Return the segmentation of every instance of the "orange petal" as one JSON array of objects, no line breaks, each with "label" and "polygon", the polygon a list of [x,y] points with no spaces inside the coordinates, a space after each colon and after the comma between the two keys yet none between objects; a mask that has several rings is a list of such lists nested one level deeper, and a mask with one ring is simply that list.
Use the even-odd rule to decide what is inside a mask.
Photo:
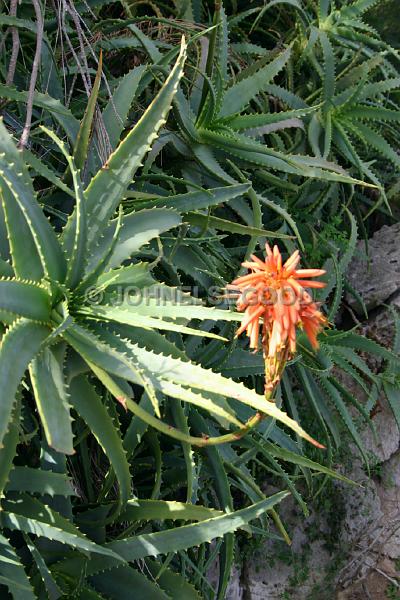
[{"label": "orange petal", "polygon": [[250,322],[260,317],[264,311],[264,306],[259,306],[261,307],[257,307],[255,311],[251,312],[249,311],[245,313],[244,318],[240,327],[239,328],[236,333],[236,337],[238,337],[248,326]]},{"label": "orange petal", "polygon": [[296,250],[287,260],[284,264],[284,268],[288,270],[291,269],[295,268],[300,260],[300,254],[298,250]]},{"label": "orange petal", "polygon": [[303,280],[302,279],[301,284],[303,287],[316,288],[324,288],[326,285],[326,283],[324,282],[309,280]]},{"label": "orange petal", "polygon": [[243,267],[249,269],[256,272],[260,272],[261,270],[258,264],[254,262],[249,261],[245,261],[241,263],[242,268]]},{"label": "orange petal", "polygon": [[243,285],[249,283],[247,282],[253,281],[259,279],[263,277],[263,275],[259,273],[251,273],[240,277],[236,279],[232,282],[232,285],[236,285],[243,286]]},{"label": "orange petal", "polygon": [[317,277],[325,274],[326,272],[325,270],[321,269],[300,269],[295,271],[295,276],[299,278],[308,277]]},{"label": "orange petal", "polygon": [[263,261],[255,255],[253,253],[250,257],[261,269],[265,269],[266,265],[264,261]]},{"label": "orange petal", "polygon": [[259,327],[260,323],[258,318],[256,320],[252,322],[252,328],[250,336],[250,347],[254,349],[258,349],[259,335]]},{"label": "orange petal", "polygon": [[298,296],[302,297],[304,291],[301,284],[297,280],[292,277],[291,277],[287,279],[287,283],[292,286]]}]

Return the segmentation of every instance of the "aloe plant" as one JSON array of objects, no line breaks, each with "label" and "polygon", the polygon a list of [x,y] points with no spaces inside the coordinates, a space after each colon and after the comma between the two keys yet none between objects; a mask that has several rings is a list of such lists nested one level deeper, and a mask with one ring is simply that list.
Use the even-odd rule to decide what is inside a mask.
[{"label": "aloe plant", "polygon": [[[191,319],[237,320],[237,314],[207,307],[179,293],[177,303],[173,301],[172,288],[161,286],[165,299],[159,306],[153,298],[133,307],[126,293],[132,286],[150,292],[157,289],[150,263],[134,262],[135,252],[150,239],[182,222],[178,212],[170,208],[153,208],[114,217],[128,185],[165,120],[183,71],[186,47],[183,41],[178,59],[150,107],[85,189],[74,160],[63,142],[50,130],[43,129],[65,158],[76,204],[64,228],[58,232],[44,216],[24,161],[4,125],[0,123],[2,208],[9,253],[2,258],[3,277],[0,282],[1,317],[4,329],[0,351],[0,375],[3,386],[0,437],[2,458],[2,525],[5,530],[16,530],[26,535],[26,543],[35,561],[46,591],[59,596],[81,569],[81,559],[67,559],[51,569],[48,553],[58,541],[91,556],[85,568],[91,583],[82,584],[81,594],[87,594],[92,585],[100,591],[109,585],[97,573],[123,566],[128,581],[144,579],[125,562],[197,545],[235,530],[272,507],[284,497],[284,493],[236,513],[214,516],[210,509],[199,510],[200,523],[165,532],[125,538],[123,543],[97,544],[86,536],[51,504],[24,493],[70,497],[73,493],[61,462],[61,472],[34,471],[29,483],[11,467],[17,444],[22,401],[20,389],[28,367],[30,383],[49,452],[54,456],[73,455],[82,441],[72,415],[92,433],[107,456],[112,469],[103,492],[107,499],[114,474],[119,486],[118,504],[104,505],[106,520],[115,522],[130,507],[131,479],[126,444],[99,392],[99,385],[146,424],[186,444],[206,446],[238,438],[238,432],[221,436],[189,436],[183,411],[178,427],[161,420],[160,405],[163,398],[183,400],[211,413],[215,418],[240,430],[243,426],[226,400],[229,396],[292,427],[300,435],[309,437],[286,413],[242,385],[192,363],[159,332],[166,331],[215,338],[219,335],[190,326]],[[10,543],[3,537],[3,562],[0,570],[11,593],[34,597],[33,589]],[[196,520],[196,510],[181,505],[179,519]],[[138,403],[130,384],[143,389],[146,401]],[[227,193],[234,196],[247,186],[228,186]],[[50,546],[31,541],[30,534],[46,538]],[[163,592],[146,580],[140,584],[159,594]],[[143,518],[162,518],[156,507],[154,514],[143,513]],[[125,515],[122,520],[141,519],[141,511],[134,516]],[[106,562],[98,562],[95,553],[107,556]],[[181,199],[185,209],[195,198]],[[102,302],[93,302],[94,294],[102,293]],[[85,114],[80,132],[88,128]],[[175,409],[177,417],[182,413],[179,402]],[[148,551],[150,539],[157,550]],[[13,566],[5,566],[8,555]]]},{"label": "aloe plant", "polygon": [[[305,499],[323,493],[326,477],[345,478],[332,470],[340,442],[351,439],[367,461],[355,412],[373,429],[371,414],[380,395],[385,394],[399,424],[397,344],[390,350],[342,326],[344,290],[357,296],[345,277],[358,240],[373,232],[378,221],[390,222],[389,207],[396,195],[396,160],[391,149],[398,137],[398,55],[366,23],[371,2],[302,2],[286,0],[254,4],[246,11],[233,2],[211,8],[200,0],[161,5],[105,2],[75,3],[76,13],[42,7],[44,32],[38,78],[32,95],[30,83],[38,26],[32,2],[21,1],[15,14],[0,14],[5,39],[1,47],[0,88],[3,122],[0,126],[1,209],[0,214],[0,376],[4,391],[0,412],[0,471],[1,511],[0,592],[18,598],[119,598],[132,596],[156,598],[225,598],[232,566],[252,540],[277,537],[290,543],[290,535],[279,517],[279,505],[289,491],[305,516],[308,510]],[[278,240],[289,256],[298,245],[308,264],[325,264],[327,287],[317,296],[334,327],[323,337],[317,355],[300,336],[296,358],[289,364],[271,406],[262,398],[264,361],[233,336],[240,317],[221,301],[221,289],[240,274],[240,263],[269,238]],[[22,152],[15,148],[26,118],[28,100],[34,108],[29,144]],[[327,447],[320,452],[304,441],[305,430]],[[215,588],[210,584],[209,569],[218,561],[219,571]],[[378,374],[369,365],[369,354],[384,363]],[[263,491],[266,483],[284,491],[268,498]],[[257,410],[269,416],[251,428]],[[14,77],[9,69],[11,56],[16,56]],[[360,400],[353,395],[353,385],[360,386]],[[177,43],[183,32],[188,46]]]}]

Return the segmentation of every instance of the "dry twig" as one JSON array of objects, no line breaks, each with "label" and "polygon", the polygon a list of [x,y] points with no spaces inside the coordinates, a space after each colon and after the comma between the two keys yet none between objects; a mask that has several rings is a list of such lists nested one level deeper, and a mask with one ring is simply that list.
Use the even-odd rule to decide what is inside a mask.
[{"label": "dry twig", "polygon": [[28,94],[28,98],[26,110],[26,118],[24,127],[18,146],[19,148],[23,148],[27,146],[31,127],[34,95],[41,57],[41,53],[43,37],[44,22],[39,1],[40,0],[32,0],[35,12],[37,24],[37,28],[36,49],[32,69]]},{"label": "dry twig", "polygon": [[[19,40],[19,33],[17,27],[11,27],[10,29],[12,36],[12,51],[10,61],[6,78],[6,85],[12,85],[14,78],[16,68],[20,45]],[[18,0],[11,0],[10,7],[9,15],[16,18],[17,10]]]}]

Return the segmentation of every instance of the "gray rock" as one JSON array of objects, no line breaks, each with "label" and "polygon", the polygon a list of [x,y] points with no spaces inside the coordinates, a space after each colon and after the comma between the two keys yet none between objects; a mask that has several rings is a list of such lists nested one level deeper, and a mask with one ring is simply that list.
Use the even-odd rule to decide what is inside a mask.
[{"label": "gray rock", "polygon": [[226,600],[243,600],[243,590],[240,579],[241,574],[238,568],[236,566],[233,570],[226,594]]},{"label": "gray rock", "polygon": [[378,400],[378,404],[377,411],[372,421],[376,432],[376,437],[369,427],[364,430],[362,436],[364,448],[375,456],[382,463],[389,460],[392,455],[398,450],[400,441],[400,433],[394,418],[393,413],[385,397],[381,395]]},{"label": "gray rock", "polygon": [[[363,299],[367,309],[372,309],[383,303],[400,290],[400,223],[390,226],[385,226],[375,233],[373,238],[369,240],[369,257],[366,256],[364,240],[358,243],[356,252],[347,274],[350,284],[360,295]],[[349,304],[358,312],[362,313],[361,307],[349,293],[346,298]]]},{"label": "gray rock", "polygon": [[[338,598],[366,598],[362,595],[367,579],[370,590],[376,590],[379,586],[376,576],[381,561],[387,574],[389,562],[393,568],[394,560],[400,556],[400,437],[390,409],[382,397],[379,410],[374,419],[377,435],[376,439],[367,425],[361,433],[363,443],[370,456],[375,456],[378,465],[382,464],[380,478],[372,478],[368,476],[356,449],[349,447],[350,457],[345,475],[360,485],[353,486],[340,482],[335,482],[334,505],[330,512],[315,513],[305,519],[292,497],[287,499],[279,506],[279,513],[292,538],[292,548],[269,541],[244,565],[242,574],[243,600],[305,600],[316,599],[333,600],[336,596],[335,587],[339,586]],[[331,520],[337,520],[336,544],[327,546],[324,541],[332,526]],[[354,387],[353,392],[362,401],[361,390]],[[337,564],[336,571],[332,571],[332,564]],[[361,595],[355,595],[358,589]]]},{"label": "gray rock", "polygon": [[[376,341],[387,348],[391,348],[393,343],[394,335],[394,322],[393,311],[388,308],[383,307],[376,314],[371,316],[367,322],[362,326],[362,333],[368,337]],[[399,295],[390,300],[390,307],[398,312],[400,309],[400,292]]]},{"label": "gray rock", "polygon": [[400,555],[400,451],[398,451],[382,466],[382,482],[378,489],[380,496],[382,510],[385,515],[388,534],[383,546],[383,554],[392,559],[399,559]]},{"label": "gray rock", "polygon": [[[239,568],[235,565],[232,570],[229,583],[226,592],[225,596],[225,600],[243,600],[243,590],[241,582],[241,572]],[[208,572],[207,577],[208,582],[212,585],[215,590],[218,588],[219,570],[218,559],[215,564],[212,566]]]},{"label": "gray rock", "polygon": [[367,476],[360,460],[357,458],[354,459],[352,472],[347,475],[359,485],[351,486],[339,482],[337,486],[341,491],[345,508],[345,516],[342,523],[340,537],[341,543],[347,547],[357,544],[359,548],[362,546],[361,540],[368,541],[369,533],[374,530],[376,525],[382,517],[382,513],[378,491],[375,481]]},{"label": "gray rock", "polygon": [[[332,557],[322,537],[328,533],[329,527],[324,516],[314,511],[306,518],[294,499],[290,497],[279,505],[279,514],[291,538],[292,543],[290,547],[283,542],[267,541],[259,551],[255,553],[254,557],[245,563],[242,579],[244,591],[243,600],[279,600],[293,598],[293,600],[307,600],[316,587],[322,585],[326,591],[326,577]],[[324,600],[330,600],[329,596],[325,595]],[[310,540],[311,531],[313,538],[312,544]]]}]

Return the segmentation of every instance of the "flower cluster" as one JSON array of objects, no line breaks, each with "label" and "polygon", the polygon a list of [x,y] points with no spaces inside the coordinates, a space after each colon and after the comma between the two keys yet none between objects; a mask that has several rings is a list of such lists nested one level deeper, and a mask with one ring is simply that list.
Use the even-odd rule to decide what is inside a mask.
[{"label": "flower cluster", "polygon": [[266,367],[266,391],[273,388],[279,380],[286,361],[296,351],[296,329],[300,327],[304,330],[314,348],[318,348],[317,336],[327,321],[305,288],[322,288],[326,284],[311,279],[323,275],[326,271],[319,269],[298,269],[300,255],[298,249],[283,264],[281,254],[277,246],[272,249],[266,243],[266,256],[264,261],[252,254],[251,261],[244,262],[243,266],[249,269],[250,273],[234,280],[227,288],[233,297],[237,297],[237,309],[244,312],[243,321],[236,335],[238,336],[245,331],[250,340],[250,347],[256,351],[259,346],[260,331],[262,335],[262,343]]}]

